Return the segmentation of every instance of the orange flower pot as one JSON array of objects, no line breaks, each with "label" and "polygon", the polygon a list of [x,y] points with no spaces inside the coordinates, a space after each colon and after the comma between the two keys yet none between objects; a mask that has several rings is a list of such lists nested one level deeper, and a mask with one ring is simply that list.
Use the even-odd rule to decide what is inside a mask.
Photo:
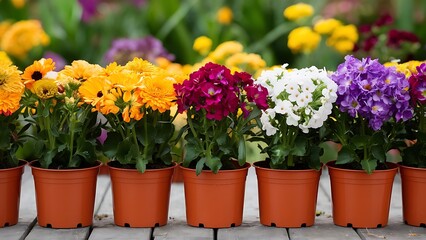
[{"label": "orange flower pot", "polygon": [[211,171],[203,170],[201,174],[197,176],[194,169],[187,168],[180,165],[183,174],[185,195],[186,214],[187,224],[193,226],[209,228],[227,228],[241,225],[242,221],[244,201],[245,186],[246,178],[250,164],[246,163],[242,168],[234,170],[220,170],[216,175]]},{"label": "orange flower pot", "polygon": [[426,207],[425,203],[426,195],[426,168],[416,168],[399,165],[400,171],[402,192],[403,214],[403,219],[405,223],[409,225],[426,227]]},{"label": "orange flower pot", "polygon": [[177,183],[183,183],[183,176],[181,168],[177,167],[176,167],[174,171],[173,178],[172,177],[172,182]]},{"label": "orange flower pot", "polygon": [[315,218],[319,181],[321,174],[321,170],[307,169],[309,170],[279,170],[262,167],[262,162],[258,162],[254,164],[258,181],[259,205],[260,223],[267,226],[284,227],[292,227],[290,228],[311,226],[314,224]]},{"label": "orange flower pot", "polygon": [[160,169],[147,169],[143,174],[134,169],[126,169],[113,167],[108,164],[111,179],[113,199],[114,223],[119,226],[132,227],[149,227],[162,226],[167,224],[172,176],[177,164],[175,164],[171,167]]},{"label": "orange flower pot", "polygon": [[58,228],[71,228],[86,227],[92,225],[93,218],[97,179],[100,163],[93,167],[78,169],[46,169],[38,167],[38,161],[32,161],[30,165],[34,179],[37,211],[37,216],[38,224],[43,227]]},{"label": "orange flower pot", "polygon": [[24,171],[25,161],[20,161],[19,166],[17,167],[5,169],[0,169],[0,228],[17,224],[19,215],[20,196],[21,188],[21,181],[22,175]]},{"label": "orange flower pot", "polygon": [[385,170],[375,170],[372,174],[368,174],[362,170],[354,170],[342,169],[335,166],[335,161],[327,163],[331,182],[331,187],[333,211],[333,218],[334,224],[341,226],[359,228],[375,228],[387,226],[388,221],[393,181],[398,169],[397,165],[393,163],[387,163],[389,169]]}]

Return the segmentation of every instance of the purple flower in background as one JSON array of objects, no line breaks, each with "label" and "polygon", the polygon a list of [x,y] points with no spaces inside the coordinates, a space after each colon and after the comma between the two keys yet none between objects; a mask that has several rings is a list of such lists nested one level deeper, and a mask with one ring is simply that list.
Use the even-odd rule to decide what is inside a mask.
[{"label": "purple flower in background", "polygon": [[67,64],[65,59],[60,55],[54,52],[48,51],[44,54],[43,58],[48,59],[46,58],[51,58],[55,64],[55,70],[58,71],[62,70],[65,66]]},{"label": "purple flower in background", "polygon": [[147,37],[135,39],[123,38],[114,40],[111,47],[108,51],[105,56],[105,63],[117,62],[119,64],[123,65],[130,61],[136,57],[144,59],[154,63],[158,57],[163,57],[171,61],[175,59],[174,55],[169,53],[163,46],[161,41],[151,36],[147,36]]},{"label": "purple flower in background", "polygon": [[413,110],[410,105],[409,84],[404,74],[397,72],[395,68],[387,68],[381,64],[377,59],[364,58],[361,60],[357,59],[352,56],[345,56],[345,62],[339,65],[337,71],[331,75],[331,79],[338,84],[337,99],[336,104],[342,112],[346,112],[353,117],[361,117],[367,119],[372,130],[378,130],[382,127],[383,123],[394,117],[396,121],[405,121],[412,117]]},{"label": "purple flower in background", "polygon": [[82,15],[81,19],[85,22],[88,22],[96,13],[97,12],[97,8],[101,0],[79,0],[79,4],[81,5],[82,9]]}]

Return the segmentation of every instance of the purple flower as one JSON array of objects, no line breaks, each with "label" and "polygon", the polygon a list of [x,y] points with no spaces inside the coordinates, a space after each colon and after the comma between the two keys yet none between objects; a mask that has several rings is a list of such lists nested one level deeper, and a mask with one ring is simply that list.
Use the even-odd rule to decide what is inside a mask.
[{"label": "purple flower", "polygon": [[87,22],[96,14],[97,8],[100,2],[100,0],[80,0],[78,1],[82,8],[82,14],[81,19],[85,22]]},{"label": "purple flower", "polygon": [[118,64],[125,65],[127,62],[132,60],[136,57],[141,58],[150,62],[155,63],[158,57],[162,57],[166,58],[171,61],[175,59],[174,55],[169,53],[163,46],[161,42],[157,39],[151,36],[147,36],[147,37],[135,39],[123,38],[114,40],[111,47],[107,52],[105,56],[105,63],[117,62]]},{"label": "purple flower", "polygon": [[48,59],[46,58],[51,58],[55,64],[55,70],[58,71],[62,70],[65,66],[67,64],[65,59],[60,55],[54,52],[48,51],[44,54],[43,58]]},{"label": "purple flower", "polygon": [[398,72],[393,68],[387,68],[380,64],[377,59],[373,60],[369,58],[365,58],[361,60],[357,59],[352,56],[345,56],[345,62],[339,65],[336,72],[330,76],[338,85],[338,97],[336,103],[339,108],[342,112],[346,112],[352,117],[361,117],[366,119],[373,130],[378,130],[382,127],[383,123],[395,117],[396,121],[405,121],[412,118],[413,110],[409,103],[410,99],[408,88],[409,87],[404,74]]},{"label": "purple flower", "polygon": [[422,105],[426,103],[426,63],[424,63],[417,67],[417,73],[410,76],[409,81],[410,89],[410,93],[412,101],[412,105],[416,107],[417,103],[418,103]]}]

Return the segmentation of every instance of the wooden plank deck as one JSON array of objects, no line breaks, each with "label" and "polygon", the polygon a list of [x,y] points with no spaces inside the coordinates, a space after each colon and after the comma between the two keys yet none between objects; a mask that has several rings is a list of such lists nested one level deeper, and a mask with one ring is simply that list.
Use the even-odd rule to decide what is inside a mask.
[{"label": "wooden plank deck", "polygon": [[73,229],[61,229],[57,230],[39,227],[37,223],[34,190],[34,184],[31,174],[31,170],[27,167],[23,176],[20,213],[19,223],[15,226],[0,228],[0,240],[29,240],[50,239],[71,240],[136,239],[156,240],[171,239],[193,239],[228,240],[244,239],[317,240],[338,240],[343,239],[364,240],[389,239],[393,240],[408,239],[421,239],[426,240],[426,228],[414,227],[403,224],[402,219],[400,179],[398,175],[395,180],[391,205],[390,217],[388,226],[380,229],[356,229],[336,226],[332,223],[331,208],[330,186],[328,172],[324,170],[321,178],[317,208],[319,215],[314,226],[305,228],[292,228],[288,229],[263,226],[259,224],[257,194],[257,182],[254,169],[250,169],[247,180],[243,222],[242,226],[224,229],[206,229],[186,226],[185,217],[184,192],[183,183],[173,183],[172,188],[169,215],[169,222],[166,226],[153,228],[129,228],[114,226],[113,219],[112,199],[109,176],[99,176],[98,180],[95,210],[95,219],[92,227]]}]

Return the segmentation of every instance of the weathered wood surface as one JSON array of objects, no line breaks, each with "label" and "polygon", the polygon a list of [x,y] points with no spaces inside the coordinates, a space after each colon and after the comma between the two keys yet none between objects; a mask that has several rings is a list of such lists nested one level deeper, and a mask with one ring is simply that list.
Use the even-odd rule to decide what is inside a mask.
[{"label": "weathered wood surface", "polygon": [[305,228],[293,228],[287,229],[262,226],[259,223],[257,181],[254,169],[250,169],[246,184],[246,189],[243,224],[238,227],[215,230],[191,227],[185,224],[185,210],[184,191],[182,183],[174,183],[172,186],[169,213],[169,222],[167,226],[153,228],[127,228],[115,226],[113,222],[113,208],[109,176],[100,176],[98,180],[94,223],[92,227],[76,229],[63,229],[57,230],[38,227],[36,220],[36,212],[34,190],[34,185],[30,169],[26,167],[22,182],[20,217],[17,225],[0,229],[0,240],[37,239],[58,239],[63,240],[72,239],[85,240],[118,239],[144,239],[148,240],[171,239],[228,239],[232,240],[241,239],[280,239],[284,240],[313,239],[364,239],[368,240],[379,239],[426,239],[426,228],[412,227],[402,223],[402,210],[400,180],[398,174],[395,180],[392,198],[389,225],[379,229],[355,229],[335,226],[332,221],[332,211],[329,176],[326,170],[322,173],[318,195],[317,211],[318,215],[314,226]]}]

